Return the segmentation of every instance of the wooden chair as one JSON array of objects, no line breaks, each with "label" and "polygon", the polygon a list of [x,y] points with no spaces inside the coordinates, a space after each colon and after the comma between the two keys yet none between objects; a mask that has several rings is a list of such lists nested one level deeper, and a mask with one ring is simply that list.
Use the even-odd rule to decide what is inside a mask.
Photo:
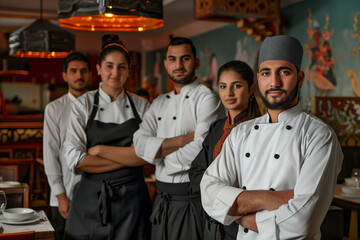
[{"label": "wooden chair", "polygon": [[28,184],[24,183],[20,184],[22,185],[11,187],[6,187],[0,188],[1,191],[2,189],[5,193],[7,198],[7,208],[23,207],[26,208],[30,207],[30,190]]},{"label": "wooden chair", "polygon": [[18,175],[17,179],[13,179],[16,181],[24,182],[28,183],[28,184],[30,188],[30,192],[32,192],[34,181],[34,172],[35,160],[33,159],[0,159],[0,166],[4,167],[4,168],[16,165],[18,169],[17,174]]},{"label": "wooden chair", "polygon": [[31,231],[27,232],[17,233],[12,233],[0,234],[0,240],[31,240],[35,239],[35,231]]},{"label": "wooden chair", "polygon": [[1,176],[3,181],[19,181],[18,170],[18,165],[0,165],[0,170]]}]

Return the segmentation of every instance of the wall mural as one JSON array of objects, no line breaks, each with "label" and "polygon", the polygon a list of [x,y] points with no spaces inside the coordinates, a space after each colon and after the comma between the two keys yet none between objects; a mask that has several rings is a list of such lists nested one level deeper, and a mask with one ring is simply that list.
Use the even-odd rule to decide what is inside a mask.
[{"label": "wall mural", "polygon": [[[328,96],[330,91],[334,91],[337,84],[335,72],[334,68],[335,58],[332,56],[331,37],[334,33],[334,29],[333,28],[329,30],[329,14],[326,15],[326,22],[322,29],[319,23],[316,19],[314,20],[312,16],[310,9],[309,12],[307,34],[309,42],[305,44],[306,57],[310,59],[310,63],[306,66],[305,75],[307,80],[305,83],[309,89],[310,80],[315,86],[316,91],[315,96]],[[307,92],[310,94],[310,91]]]},{"label": "wall mural", "polygon": [[[359,12],[355,14],[354,18],[354,22],[353,27],[354,31],[353,38],[357,41],[357,45],[353,48],[352,53],[352,57],[356,57],[360,56],[360,41],[359,32],[358,21],[358,17],[360,13]],[[350,78],[351,86],[356,96],[360,97],[360,82],[357,75],[355,71],[350,69],[347,69],[346,72],[349,78]],[[358,62],[360,59],[358,58],[357,59]]]}]

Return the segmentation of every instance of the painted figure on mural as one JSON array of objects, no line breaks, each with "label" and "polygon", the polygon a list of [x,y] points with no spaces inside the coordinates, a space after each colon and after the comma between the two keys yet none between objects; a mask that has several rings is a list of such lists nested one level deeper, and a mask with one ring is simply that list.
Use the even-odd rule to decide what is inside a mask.
[{"label": "painted figure on mural", "polygon": [[[346,70],[346,72],[350,80],[352,88],[356,96],[360,97],[360,82],[356,73],[354,70],[348,69],[350,70]],[[357,43],[356,47],[353,48],[352,57],[355,57],[360,50],[360,37],[358,31],[359,29],[357,25],[358,23],[358,16],[360,13],[356,13],[354,17],[354,21],[353,26],[354,32],[352,35],[352,36],[357,42]]]},{"label": "painted figure on mural", "polygon": [[306,71],[308,92],[308,98],[310,98],[310,84],[309,80],[312,80],[315,86],[316,91],[315,94],[317,96],[327,96],[330,92],[335,90],[335,86],[337,85],[334,67],[334,58],[332,55],[332,48],[330,42],[330,37],[334,32],[334,28],[328,31],[329,17],[327,14],[326,19],[326,23],[321,32],[319,21],[311,19],[311,12],[309,12],[309,19],[308,17],[309,26],[307,29],[308,37],[310,40],[309,44],[305,44],[305,48],[307,53],[307,57],[311,59],[310,64],[306,67]]}]

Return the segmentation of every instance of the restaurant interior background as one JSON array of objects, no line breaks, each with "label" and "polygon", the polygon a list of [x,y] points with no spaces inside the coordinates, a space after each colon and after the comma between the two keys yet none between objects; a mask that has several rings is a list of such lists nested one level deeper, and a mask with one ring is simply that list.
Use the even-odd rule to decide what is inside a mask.
[{"label": "restaurant interior background", "polygon": [[[360,22],[360,0],[280,0],[281,25],[278,32],[291,35],[299,39],[305,50],[301,69],[305,71],[306,79],[301,90],[301,103],[304,108],[320,117],[334,128],[342,145],[345,157],[342,170],[339,176],[339,182],[350,176],[352,168],[360,167]],[[167,78],[163,61],[170,36],[183,36],[191,38],[197,48],[197,54],[201,64],[196,73],[199,79],[211,79],[214,91],[216,91],[216,74],[219,67],[228,61],[235,59],[245,61],[256,71],[257,54],[261,41],[251,34],[245,26],[240,27],[239,22],[198,20],[194,19],[195,0],[164,0],[164,28],[134,33],[116,32],[131,52],[133,64],[131,78],[125,86],[132,91],[140,87],[142,79],[149,75],[155,75],[159,78],[158,92],[163,93],[171,90],[172,84]],[[19,9],[19,0],[5,4],[5,0],[0,0],[0,89],[10,106],[15,106],[14,114],[25,116],[34,115],[36,121],[42,121],[42,114],[47,103],[67,92],[67,86],[63,81],[61,75],[62,58],[46,59],[26,58],[16,61],[16,67],[25,69],[27,74],[16,74],[8,72],[9,34],[19,28],[8,21],[21,21],[21,19],[8,17],[4,9]],[[88,32],[66,29],[76,36],[76,50],[85,53],[90,59],[92,66],[92,78],[91,89],[98,87],[99,80],[95,67],[100,49],[101,36],[108,32]],[[4,145],[19,141],[27,140],[22,138],[41,139],[41,129],[35,129],[33,133],[21,134],[14,140],[11,135],[13,130],[1,128],[0,145]],[[57,25],[56,16],[57,0],[44,1],[44,15],[48,14],[49,18]],[[35,12],[38,1],[32,0],[24,4]],[[248,2],[244,0],[233,0],[233,3]],[[0,123],[7,121],[0,114]],[[39,151],[35,157],[42,158]],[[2,152],[0,146],[0,157]]]}]

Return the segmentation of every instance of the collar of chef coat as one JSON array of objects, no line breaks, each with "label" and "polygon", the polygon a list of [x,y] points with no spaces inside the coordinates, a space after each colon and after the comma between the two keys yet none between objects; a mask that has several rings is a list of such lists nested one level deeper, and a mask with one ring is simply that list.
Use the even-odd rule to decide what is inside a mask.
[{"label": "collar of chef coat", "polygon": [[[279,113],[278,118],[278,122],[283,122],[297,116],[299,114],[304,111],[299,101],[296,105]],[[267,117],[266,122],[270,122],[270,117],[269,113],[267,113]]]},{"label": "collar of chef coat", "polygon": [[[195,89],[196,86],[200,84],[198,80],[196,79],[195,81],[181,88],[181,90],[180,94],[182,95],[189,92],[194,89]],[[175,95],[176,95],[175,92],[175,90],[174,90],[171,92]]]},{"label": "collar of chef coat", "polygon": [[[102,87],[100,86],[102,86],[102,82],[100,82],[99,87],[99,94],[102,99],[105,103],[106,104],[111,103],[111,99],[109,95],[103,91]],[[124,95],[124,89],[119,95],[116,100],[116,102],[121,103],[119,102],[123,101]]]},{"label": "collar of chef coat", "polygon": [[76,98],[69,90],[68,92],[68,96],[72,102],[73,101],[77,99]]}]

